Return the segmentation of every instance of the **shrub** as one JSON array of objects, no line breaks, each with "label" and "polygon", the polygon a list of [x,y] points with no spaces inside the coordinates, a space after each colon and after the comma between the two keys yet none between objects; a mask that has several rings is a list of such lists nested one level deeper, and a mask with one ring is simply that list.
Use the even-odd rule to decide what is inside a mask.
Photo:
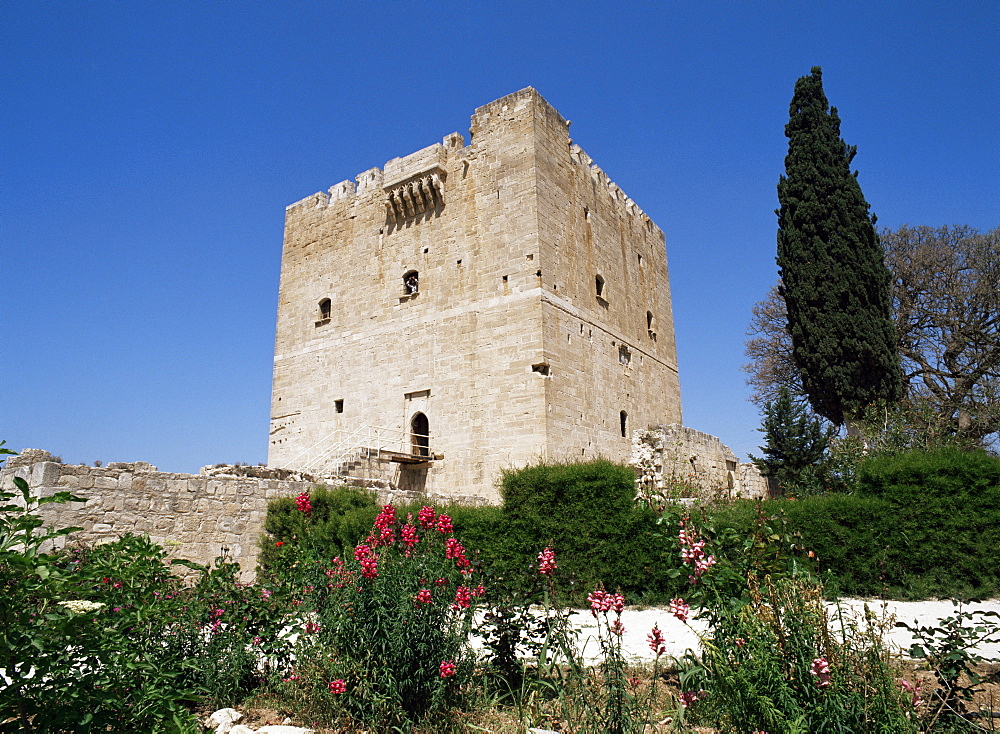
[{"label": "shrub", "polygon": [[668,599],[677,584],[667,571],[676,565],[676,556],[660,537],[656,513],[635,503],[635,474],[632,468],[598,460],[584,463],[539,464],[504,473],[502,480],[503,507],[499,517],[503,538],[496,544],[501,554],[484,561],[494,576],[496,585],[508,592],[529,588],[534,583],[529,572],[540,548],[551,546],[564,561],[563,570],[568,578],[562,591],[575,603],[581,604],[587,592],[600,584],[609,590],[620,589],[633,599],[647,601]]},{"label": "shrub", "polygon": [[984,559],[995,556],[1000,540],[1000,459],[980,451],[967,452],[954,448],[943,448],[933,451],[917,451],[868,459],[859,466],[859,492],[880,499],[888,504],[883,526],[890,553],[886,560],[897,576],[899,586],[912,588],[914,593],[979,598],[995,594],[1000,587],[1000,573],[995,564],[983,563]]},{"label": "shrub", "polygon": [[347,557],[365,536],[378,512],[378,506],[371,492],[355,487],[341,486],[330,489],[324,486],[317,486],[308,494],[312,511],[307,515],[299,511],[295,498],[288,497],[278,498],[269,502],[264,527],[266,534],[261,539],[261,551],[258,562],[261,579],[269,579],[288,574],[290,569],[301,560],[302,554],[308,552],[329,558],[336,556]]},{"label": "shrub", "polygon": [[467,644],[475,608],[486,589],[478,583],[463,545],[454,536],[450,518],[423,507],[416,518],[397,520],[395,508],[386,505],[375,519],[371,532],[347,559],[312,555],[309,544],[310,517],[308,501],[300,499],[305,533],[298,541],[307,543],[302,562],[285,580],[291,585],[304,627],[295,651],[295,667],[283,676],[283,692],[305,711],[334,725],[348,717],[378,731],[409,727],[426,718],[444,716],[459,696],[462,684],[470,680],[474,659]]}]

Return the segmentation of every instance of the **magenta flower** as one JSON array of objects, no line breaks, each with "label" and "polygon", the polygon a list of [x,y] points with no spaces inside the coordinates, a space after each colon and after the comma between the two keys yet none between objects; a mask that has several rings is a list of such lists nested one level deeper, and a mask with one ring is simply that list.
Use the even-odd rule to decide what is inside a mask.
[{"label": "magenta flower", "polygon": [[443,678],[449,678],[454,676],[456,672],[456,664],[452,661],[442,661],[439,666],[440,672],[440,676]]},{"label": "magenta flower", "polygon": [[606,614],[612,610],[620,615],[624,608],[624,598],[622,594],[612,594],[599,587],[588,595],[587,600],[590,605],[592,614],[596,617],[598,613],[602,613]]},{"label": "magenta flower", "polygon": [[817,685],[822,688],[830,685],[830,679],[829,664],[825,657],[820,657],[813,660],[810,669],[810,673],[817,677]]},{"label": "magenta flower", "polygon": [[659,630],[658,625],[654,624],[652,631],[647,635],[647,639],[650,648],[654,653],[658,657],[666,652],[665,641],[661,631]]},{"label": "magenta flower", "polygon": [[429,529],[434,528],[437,522],[437,517],[433,508],[425,506],[423,506],[419,512],[417,517],[419,526],[424,529]]},{"label": "magenta flower", "polygon": [[419,540],[416,528],[410,524],[405,524],[401,530],[401,535],[402,541],[407,548],[409,549],[415,546]]},{"label": "magenta flower", "polygon": [[419,604],[430,604],[432,601],[432,595],[430,589],[420,589],[413,599]]},{"label": "magenta flower", "polygon": [[538,554],[538,570],[541,575],[550,576],[557,568],[555,560],[554,552],[551,546],[548,546]]},{"label": "magenta flower", "polygon": [[686,622],[690,613],[690,607],[683,599],[675,598],[670,601],[669,609],[670,613],[682,622]]},{"label": "magenta flower", "polygon": [[451,518],[448,515],[442,514],[437,517],[437,530],[444,534],[449,534],[454,532],[454,530]]},{"label": "magenta flower", "polygon": [[345,681],[341,679],[338,679],[330,682],[329,687],[330,692],[337,695],[342,694],[346,692],[346,685]]},{"label": "magenta flower", "polygon": [[469,608],[471,604],[471,591],[467,586],[463,585],[457,588],[454,602],[451,608],[454,610],[458,610],[462,608]]}]

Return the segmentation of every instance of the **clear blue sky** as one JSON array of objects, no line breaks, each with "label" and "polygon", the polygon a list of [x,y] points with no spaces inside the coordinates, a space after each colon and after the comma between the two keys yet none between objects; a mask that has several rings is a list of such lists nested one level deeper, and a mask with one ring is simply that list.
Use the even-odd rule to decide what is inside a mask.
[{"label": "clear blue sky", "polygon": [[385,161],[432,144],[451,131],[466,132],[474,108],[525,86],[534,86],[572,123],[572,137],[667,233],[685,424],[718,436],[743,457],[760,445],[758,410],[746,400],[743,345],[751,308],[775,280],[776,187],[787,145],[783,133],[795,80],[820,64],[827,95],[840,112],[844,139],[860,149],[853,165],[881,226],[967,224],[986,230],[1000,224],[998,64],[1000,6],[993,2],[414,2],[56,2],[5,0],[0,5],[0,324],[0,435],[12,448],[43,447],[71,462],[147,460],[168,471],[193,471],[210,462],[265,462],[275,317],[284,206]]}]

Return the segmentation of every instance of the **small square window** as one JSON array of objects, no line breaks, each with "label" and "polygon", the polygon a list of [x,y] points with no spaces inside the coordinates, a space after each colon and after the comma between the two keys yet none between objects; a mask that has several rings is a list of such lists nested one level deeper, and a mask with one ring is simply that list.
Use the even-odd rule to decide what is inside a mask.
[{"label": "small square window", "polygon": [[338,414],[344,413],[344,399],[336,399],[335,402],[335,409]]}]

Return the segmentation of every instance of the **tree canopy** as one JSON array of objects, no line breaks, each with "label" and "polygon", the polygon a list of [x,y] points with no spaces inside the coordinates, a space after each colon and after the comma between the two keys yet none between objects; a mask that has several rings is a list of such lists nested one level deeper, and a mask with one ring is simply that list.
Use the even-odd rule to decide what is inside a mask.
[{"label": "tree canopy", "polygon": [[[928,408],[913,415],[928,422],[927,429],[940,436],[952,436],[963,442],[989,444],[1000,432],[1000,226],[984,233],[968,226],[912,227],[905,225],[895,230],[882,230],[880,237],[891,276],[891,298],[898,350],[901,356],[907,401],[915,406]],[[760,405],[775,400],[783,386],[796,395],[804,394],[799,372],[791,356],[792,348],[783,299],[775,286],[754,308],[747,344],[749,382],[755,390],[751,400]]]},{"label": "tree canopy", "polygon": [[779,292],[784,300],[791,343],[791,357],[798,370],[801,387],[815,411],[838,425],[857,417],[869,405],[881,400],[896,400],[901,396],[902,384],[889,298],[889,275],[870,211],[854,172],[849,169],[857,149],[846,144],[840,137],[840,121],[836,108],[830,108],[822,87],[821,68],[813,67],[811,74],[797,80],[785,132],[789,142],[784,174],[778,183],[778,262],[781,278]]}]

